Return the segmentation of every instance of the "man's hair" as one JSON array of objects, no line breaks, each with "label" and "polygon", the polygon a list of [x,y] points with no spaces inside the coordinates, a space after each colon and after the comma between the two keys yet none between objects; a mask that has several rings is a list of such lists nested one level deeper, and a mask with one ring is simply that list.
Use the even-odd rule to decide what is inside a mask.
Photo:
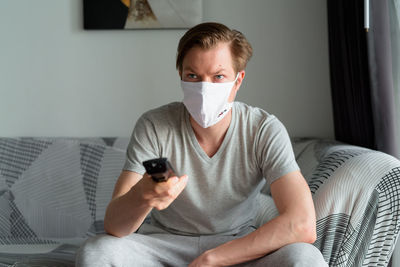
[{"label": "man's hair", "polygon": [[208,22],[196,25],[187,31],[180,40],[177,51],[176,67],[179,72],[182,72],[182,68],[183,60],[189,50],[194,47],[199,47],[203,49],[210,49],[214,47],[219,43],[224,42],[229,44],[233,61],[233,67],[236,72],[244,70],[248,62],[252,55],[252,48],[250,44],[243,34],[237,30],[231,29],[221,23]]}]

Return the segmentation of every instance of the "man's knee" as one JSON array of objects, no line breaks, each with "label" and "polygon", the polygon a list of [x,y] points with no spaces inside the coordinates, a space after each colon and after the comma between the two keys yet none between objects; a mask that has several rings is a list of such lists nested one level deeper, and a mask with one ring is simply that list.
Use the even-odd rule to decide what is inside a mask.
[{"label": "man's knee", "polygon": [[109,235],[99,235],[88,239],[80,248],[77,252],[75,266],[110,266],[115,264],[121,259],[118,255],[122,248],[121,240],[119,238]]},{"label": "man's knee", "polygon": [[291,266],[295,267],[310,266],[320,267],[321,266],[328,266],[323,257],[320,251],[314,246],[310,244],[306,243],[295,243],[283,247],[277,251],[280,257],[283,261],[283,266]]}]

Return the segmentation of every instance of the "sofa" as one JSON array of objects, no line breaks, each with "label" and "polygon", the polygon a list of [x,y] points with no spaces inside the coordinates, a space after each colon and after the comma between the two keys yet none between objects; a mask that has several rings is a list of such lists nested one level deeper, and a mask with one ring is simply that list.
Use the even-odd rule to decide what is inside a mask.
[{"label": "sofa", "polygon": [[[0,139],[0,266],[74,266],[75,253],[79,247],[87,238],[104,232],[103,221],[106,207],[111,198],[113,187],[122,169],[129,138],[27,138],[4,138]],[[396,243],[400,226],[399,214],[400,188],[400,161],[384,153],[331,140],[312,138],[293,138],[292,142],[297,161],[308,183],[313,196],[317,218],[317,239],[314,244],[322,253],[329,266],[387,266]],[[279,214],[267,189],[260,191],[258,213],[254,221],[255,225],[260,225]]]}]

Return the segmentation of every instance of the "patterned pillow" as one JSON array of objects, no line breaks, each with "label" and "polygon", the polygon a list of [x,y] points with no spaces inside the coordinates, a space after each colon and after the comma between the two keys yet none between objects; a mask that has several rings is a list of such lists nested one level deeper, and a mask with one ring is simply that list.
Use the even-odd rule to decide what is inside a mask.
[{"label": "patterned pillow", "polygon": [[[39,244],[58,243],[61,239],[82,238],[104,232],[103,221],[106,206],[110,200],[114,184],[120,173],[125,160],[125,150],[121,147],[127,144],[126,139],[106,138],[0,138],[0,244]],[[118,143],[121,148],[113,147],[114,143]]]}]

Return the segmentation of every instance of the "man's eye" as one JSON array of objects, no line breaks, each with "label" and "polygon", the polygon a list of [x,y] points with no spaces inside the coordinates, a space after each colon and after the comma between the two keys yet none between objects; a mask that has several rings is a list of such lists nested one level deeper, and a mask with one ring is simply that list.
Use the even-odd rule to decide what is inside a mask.
[{"label": "man's eye", "polygon": [[196,79],[197,77],[197,75],[195,74],[188,74],[188,76],[187,74],[188,78],[192,79]]},{"label": "man's eye", "polygon": [[221,80],[224,78],[224,75],[216,75],[216,77],[215,75],[216,79]]}]

